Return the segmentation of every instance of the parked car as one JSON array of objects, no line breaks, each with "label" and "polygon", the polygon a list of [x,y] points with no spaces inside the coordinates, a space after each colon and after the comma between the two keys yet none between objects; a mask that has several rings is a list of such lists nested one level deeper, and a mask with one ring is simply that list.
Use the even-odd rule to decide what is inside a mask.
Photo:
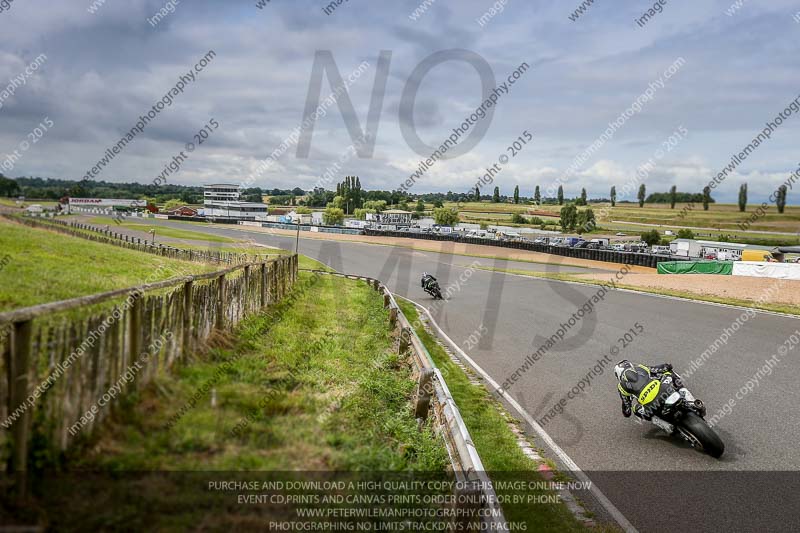
[{"label": "parked car", "polygon": [[573,247],[576,248],[587,248],[590,243],[588,242],[590,241],[582,240],[576,243],[575,243]]},{"label": "parked car", "polygon": [[626,236],[626,234],[622,232],[618,232],[614,235],[619,236]]},{"label": "parked car", "polygon": [[625,245],[621,243],[618,243],[613,245],[613,250],[616,251],[625,251]]},{"label": "parked car", "polygon": [[652,254],[667,255],[671,255],[671,250],[669,246],[663,245],[654,245],[652,248]]}]

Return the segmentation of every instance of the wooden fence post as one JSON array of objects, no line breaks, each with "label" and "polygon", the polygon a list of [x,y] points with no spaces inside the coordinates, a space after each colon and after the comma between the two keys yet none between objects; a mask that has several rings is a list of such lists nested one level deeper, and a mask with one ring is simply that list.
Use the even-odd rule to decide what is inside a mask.
[{"label": "wooden fence post", "polygon": [[427,419],[430,405],[432,382],[434,371],[429,368],[423,368],[420,373],[415,401],[415,419]]},{"label": "wooden fence post", "polygon": [[[32,348],[32,319],[21,322],[15,323],[14,327],[12,343],[10,376],[12,377],[9,394],[10,401],[9,414],[25,404],[28,394],[28,373],[29,361]],[[18,495],[23,496],[27,493],[26,480],[29,429],[30,411],[26,409],[16,421],[13,427],[13,442],[12,469],[16,475]]]},{"label": "wooden fence post", "polygon": [[260,285],[260,305],[263,309],[267,304],[267,264],[262,262],[260,270],[260,276],[261,280]]},{"label": "wooden fence post", "polygon": [[193,337],[191,316],[192,304],[193,280],[190,280],[184,283],[183,316],[183,343],[182,354],[184,359],[188,357],[192,348],[192,335]]},{"label": "wooden fence post", "polygon": [[250,281],[251,273],[251,267],[249,263],[244,266],[243,278],[244,292],[244,302],[242,302],[242,308],[247,309],[250,301],[250,297],[249,290],[251,285]]},{"label": "wooden fence post", "polygon": [[384,308],[388,308],[391,300],[388,291],[385,293],[384,294]]},{"label": "wooden fence post", "polygon": [[133,302],[129,312],[128,330],[129,350],[130,358],[127,363],[131,363],[137,359],[140,351],[141,318],[142,300],[142,296],[138,293],[132,294]]},{"label": "wooden fence post", "polygon": [[226,281],[224,273],[217,278],[217,290],[218,294],[217,303],[217,314],[215,327],[219,330],[223,330],[225,325],[224,315],[226,307],[225,301],[226,299]]},{"label": "wooden fence post", "polygon": [[394,331],[395,328],[397,323],[398,313],[398,309],[396,308],[390,308],[389,312],[389,316],[390,330]]}]

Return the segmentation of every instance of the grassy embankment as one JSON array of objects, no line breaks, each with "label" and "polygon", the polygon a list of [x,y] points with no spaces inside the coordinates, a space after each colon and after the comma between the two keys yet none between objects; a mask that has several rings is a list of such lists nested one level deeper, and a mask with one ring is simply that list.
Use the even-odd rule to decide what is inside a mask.
[{"label": "grassy embankment", "polygon": [[0,271],[0,311],[23,307],[153,282],[178,276],[217,270],[222,267],[215,264],[205,264],[176,260],[85,240],[41,229],[37,229],[0,220],[0,258],[7,256],[7,263]]},{"label": "grassy embankment", "polygon": [[148,233],[151,229],[155,229],[157,242],[161,236],[176,239],[182,239],[199,241],[213,243],[236,243],[237,239],[212,234],[180,229],[153,224],[148,224],[146,218],[140,222],[134,221],[113,222],[109,217],[94,217],[88,220],[88,223],[96,226],[103,227],[107,225],[113,230],[116,228],[122,228]]},{"label": "grassy embankment", "polygon": [[[270,471],[443,472],[449,461],[442,440],[426,425],[419,431],[409,402],[415,389],[408,360],[398,356],[388,329],[388,316],[381,297],[364,283],[301,272],[297,298],[289,298],[263,314],[246,319],[236,328],[235,337],[200,353],[174,375],[159,376],[156,384],[135,396],[130,396],[108,424],[74,449],[66,463],[66,468],[108,471],[225,471],[225,479],[237,479],[237,472]],[[132,529],[178,529],[203,524],[204,529],[266,527],[258,505],[230,505],[211,512],[208,499],[220,496],[194,486],[183,492],[165,480],[154,480],[152,486],[142,486],[136,506],[105,505],[106,494],[84,499],[52,489],[49,501],[74,497],[66,520],[84,528],[103,528],[116,522]],[[203,394],[193,407],[184,409],[194,394],[213,381],[214,392]],[[219,375],[222,362],[230,362],[230,367]]]},{"label": "grassy embankment", "polygon": [[[466,373],[452,361],[437,340],[420,325],[416,331],[437,366],[445,377],[449,389],[458,407],[486,470],[494,480],[505,479],[540,481],[545,480],[537,470],[539,465],[523,453],[516,436],[509,424],[512,420],[484,386],[472,384]],[[518,527],[524,523],[526,531],[586,531],[585,526],[561,503],[526,503],[518,504],[504,503],[503,508],[507,521],[516,523]],[[515,495],[525,500],[528,496],[547,494],[541,491],[497,489],[498,496],[502,499],[512,499]],[[398,299],[398,304],[411,324],[418,324],[419,315],[415,306],[406,300]]]},{"label": "grassy embankment", "polygon": [[[107,225],[112,229],[120,227],[137,232],[138,237],[150,240],[149,229],[156,228],[156,241],[177,248],[199,250],[207,250],[223,252],[245,254],[255,256],[284,255],[291,255],[293,251],[266,246],[257,246],[248,241],[196,231],[139,222],[126,221],[120,224],[110,223],[110,219],[101,217],[94,217],[87,222],[102,228]],[[299,268],[304,269],[311,269],[332,270],[327,266],[301,254],[299,258]],[[185,224],[206,225],[208,223],[191,222],[181,222]]]}]

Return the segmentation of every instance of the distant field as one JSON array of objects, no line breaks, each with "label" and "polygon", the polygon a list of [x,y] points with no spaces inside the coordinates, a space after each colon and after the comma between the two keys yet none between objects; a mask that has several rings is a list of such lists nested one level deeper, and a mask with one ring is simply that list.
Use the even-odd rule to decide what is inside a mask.
[{"label": "distant field", "polygon": [[[784,243],[798,242],[797,238],[779,233],[791,233],[800,234],[800,206],[787,206],[784,214],[778,214],[774,206],[762,217],[751,225],[745,233],[736,225],[748,219],[758,206],[749,205],[745,213],[740,213],[736,204],[711,204],[709,211],[704,211],[701,204],[696,204],[693,210],[689,211],[682,220],[678,218],[686,204],[676,204],[675,209],[670,209],[668,204],[646,204],[642,209],[636,204],[619,204],[612,208],[609,203],[590,204],[596,216],[599,225],[606,233],[620,231],[635,234],[651,229],[654,224],[662,232],[667,229],[677,230],[683,227],[700,228],[712,228],[694,231],[708,237],[715,237],[721,234],[737,235],[744,238],[759,239]],[[557,221],[546,216],[557,217],[562,206],[554,205],[533,205],[483,202],[470,202],[459,205],[453,202],[446,202],[445,206],[459,209],[462,222],[511,225],[511,218],[514,213],[542,218],[544,222],[550,224]]]},{"label": "distant field", "polygon": [[[669,208],[669,204],[647,204],[641,209],[638,205],[624,204],[619,204],[610,210],[609,220],[614,220],[638,223],[704,227],[726,230],[740,230],[737,224],[746,221],[754,212],[758,206],[748,206],[744,213],[740,213],[736,204],[711,204],[708,211],[704,211],[701,204],[696,204],[693,210],[689,212],[682,221],[678,217],[686,204],[677,204],[674,210]],[[790,232],[795,233],[800,231],[800,206],[787,206],[784,214],[778,214],[774,204],[764,216],[750,226],[749,230]]]},{"label": "distant field", "polygon": [[32,204],[36,204],[41,205],[44,207],[54,207],[58,202],[51,200],[26,200],[19,205],[15,199],[7,198],[0,198],[0,205],[11,207],[17,207],[24,206],[26,207]]},{"label": "distant field", "polygon": [[0,259],[7,257],[6,265],[0,269],[0,311],[2,311],[132,286],[147,282],[153,282],[178,276],[215,270],[220,266],[169,259],[154,255],[89,241],[79,238],[19,225],[0,220]]}]

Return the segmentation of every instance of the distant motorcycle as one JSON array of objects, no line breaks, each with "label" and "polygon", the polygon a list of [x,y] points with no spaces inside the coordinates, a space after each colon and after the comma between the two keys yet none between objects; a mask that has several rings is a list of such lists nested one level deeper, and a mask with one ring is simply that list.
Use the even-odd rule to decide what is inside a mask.
[{"label": "distant motorcycle", "polygon": [[443,300],[444,299],[437,281],[432,281],[424,290],[431,296],[435,299]]},{"label": "distant motorcycle", "polygon": [[[655,380],[643,391],[640,397],[640,403],[644,400],[648,405],[650,409],[659,409],[653,413],[663,420],[674,426],[674,432],[684,438],[697,450],[718,458],[723,454],[725,447],[721,439],[705,420],[706,408],[702,401],[696,399],[685,387],[679,391],[674,387],[672,376],[666,375],[659,381]],[[656,397],[652,403],[642,396]]]}]

